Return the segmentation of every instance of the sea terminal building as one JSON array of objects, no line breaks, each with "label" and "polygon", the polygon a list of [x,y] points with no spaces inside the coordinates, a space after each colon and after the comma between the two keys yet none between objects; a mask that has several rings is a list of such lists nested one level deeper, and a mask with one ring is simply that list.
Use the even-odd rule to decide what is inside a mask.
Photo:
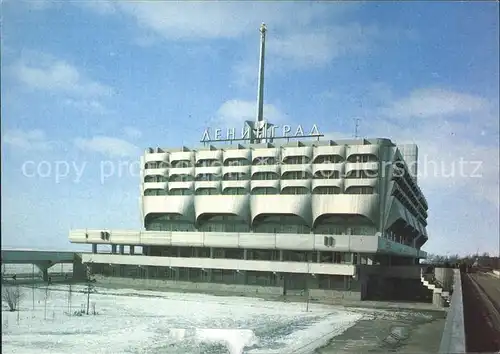
[{"label": "sea terminal building", "polygon": [[[285,125],[279,127],[266,121],[263,112],[264,56],[266,29],[264,23],[260,28],[260,55],[256,121],[246,121],[240,136],[235,128],[204,130],[201,140],[203,147],[173,149],[149,148],[142,157],[140,198],[143,226],[142,230],[71,230],[69,236],[70,242],[92,244],[92,254],[83,254],[82,261],[91,264],[92,271],[106,277],[158,286],[211,291],[215,289],[242,293],[255,292],[284,295],[307,289],[311,297],[365,299],[375,292],[397,287],[394,279],[413,277],[420,287],[420,272],[414,264],[427,255],[420,249],[427,240],[426,223],[428,205],[417,183],[418,150],[415,145],[398,146],[388,139],[323,140],[316,125],[309,127]],[[97,245],[111,245],[111,253],[99,253]]]},{"label": "sea terminal building", "polygon": [[[369,287],[377,274],[416,264],[427,255],[420,249],[428,238],[426,230],[427,202],[417,184],[417,147],[413,145],[398,146],[387,139],[318,140],[309,141],[305,138],[277,144],[266,142],[217,146],[214,141],[199,149],[182,148],[176,149],[149,148],[142,157],[141,190],[140,202],[144,230],[71,230],[69,236],[70,242],[92,244],[92,254],[83,254],[83,261],[92,264],[93,271],[104,276],[123,278],[136,278],[155,284],[163,283],[190,288],[205,289],[226,287],[241,292],[253,291],[279,294],[306,289],[319,297],[339,296],[360,299],[367,298]],[[98,253],[97,245],[111,245],[111,253]]]}]

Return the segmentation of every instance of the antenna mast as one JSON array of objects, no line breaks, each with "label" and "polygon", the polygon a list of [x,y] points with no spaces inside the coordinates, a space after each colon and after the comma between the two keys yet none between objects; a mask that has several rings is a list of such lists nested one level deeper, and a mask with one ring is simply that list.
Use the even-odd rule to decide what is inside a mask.
[{"label": "antenna mast", "polygon": [[355,124],[354,137],[356,139],[360,137],[358,135],[359,123],[361,119],[359,118],[355,118],[354,120],[355,122]]},{"label": "antenna mast", "polygon": [[260,38],[260,55],[259,66],[258,85],[257,108],[257,114],[256,121],[263,121],[263,107],[264,101],[263,103],[264,89],[264,75],[265,53],[265,43],[266,33],[267,29],[265,24],[263,22],[260,28],[261,37]]},{"label": "antenna mast", "polygon": [[254,124],[254,131],[258,137],[254,139],[256,143],[260,143],[262,141],[259,137],[262,129],[266,129],[263,116],[264,96],[264,85],[265,51],[265,41],[267,28],[263,22],[260,27],[260,54],[259,63],[258,84],[257,109],[256,120]]}]

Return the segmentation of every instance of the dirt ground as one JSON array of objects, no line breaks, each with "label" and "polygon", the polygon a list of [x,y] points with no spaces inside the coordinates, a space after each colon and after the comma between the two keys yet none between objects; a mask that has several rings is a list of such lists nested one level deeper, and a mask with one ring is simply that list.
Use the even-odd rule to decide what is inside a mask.
[{"label": "dirt ground", "polygon": [[384,309],[377,310],[369,309],[375,313],[367,313],[369,310],[357,309],[351,310],[364,313],[367,318],[360,321],[341,335],[334,338],[325,347],[318,349],[315,353],[322,354],[363,353],[385,353],[389,352],[402,353],[438,353],[445,320],[446,313],[442,311],[435,311]]}]

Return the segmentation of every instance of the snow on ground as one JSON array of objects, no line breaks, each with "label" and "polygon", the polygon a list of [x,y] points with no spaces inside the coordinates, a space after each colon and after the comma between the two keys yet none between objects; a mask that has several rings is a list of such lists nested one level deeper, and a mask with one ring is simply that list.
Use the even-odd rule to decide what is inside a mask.
[{"label": "snow on ground", "polygon": [[[23,295],[19,313],[6,311],[3,304],[2,323],[2,353],[43,354],[73,353],[85,350],[92,353],[232,353],[309,353],[356,323],[364,315],[348,311],[343,308],[310,303],[308,313],[304,303],[284,303],[244,297],[220,297],[211,295],[96,288],[97,292],[90,295],[91,310],[94,302],[97,315],[69,316],[69,285],[52,285],[46,293],[46,288],[21,288]],[[73,313],[87,304],[83,286],[73,286],[71,301]],[[47,293],[47,306],[44,300]]]}]

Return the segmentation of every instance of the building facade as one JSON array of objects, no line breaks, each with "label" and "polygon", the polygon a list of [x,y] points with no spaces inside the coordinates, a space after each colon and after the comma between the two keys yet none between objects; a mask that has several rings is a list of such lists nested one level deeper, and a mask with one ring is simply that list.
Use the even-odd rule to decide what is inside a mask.
[{"label": "building facade", "polygon": [[[92,264],[95,271],[107,276],[123,278],[134,277],[146,282],[163,282],[201,289],[224,286],[244,292],[250,289],[278,294],[307,289],[316,297],[338,296],[364,299],[377,276],[404,277],[400,269],[417,264],[425,255],[421,248],[428,238],[426,230],[428,205],[416,181],[418,151],[415,145],[399,146],[387,139],[354,139],[333,141],[299,141],[283,144],[259,143],[172,149],[149,148],[141,158],[142,167],[140,203],[144,230],[74,230],[70,232],[70,242],[92,244],[92,254],[83,254],[84,261]],[[111,253],[98,253],[97,244],[111,245]]]},{"label": "building facade", "polygon": [[[420,272],[414,265],[426,254],[419,249],[427,241],[426,222],[428,205],[416,181],[418,150],[415,145],[397,146],[388,139],[370,139],[299,141],[292,140],[322,137],[315,124],[307,135],[300,124],[295,130],[287,124],[280,128],[264,120],[264,62],[266,25],[260,27],[260,53],[256,121],[247,121],[239,139],[234,129],[205,131],[202,138],[203,148],[148,149],[142,158],[141,193],[142,230],[75,230],[70,232],[70,242],[92,244],[92,254],[82,254],[83,261],[91,264],[95,272],[127,281],[132,277],[145,284],[187,289],[209,290],[220,289],[243,293],[263,292],[280,295],[307,289],[310,296],[326,298],[337,297],[359,299],[367,298],[371,290],[396,286],[380,279],[413,277],[420,282]],[[99,244],[111,245],[111,253],[97,253]],[[287,140],[286,144],[273,143],[281,139]],[[276,136],[278,130],[283,132],[281,137]]]}]

